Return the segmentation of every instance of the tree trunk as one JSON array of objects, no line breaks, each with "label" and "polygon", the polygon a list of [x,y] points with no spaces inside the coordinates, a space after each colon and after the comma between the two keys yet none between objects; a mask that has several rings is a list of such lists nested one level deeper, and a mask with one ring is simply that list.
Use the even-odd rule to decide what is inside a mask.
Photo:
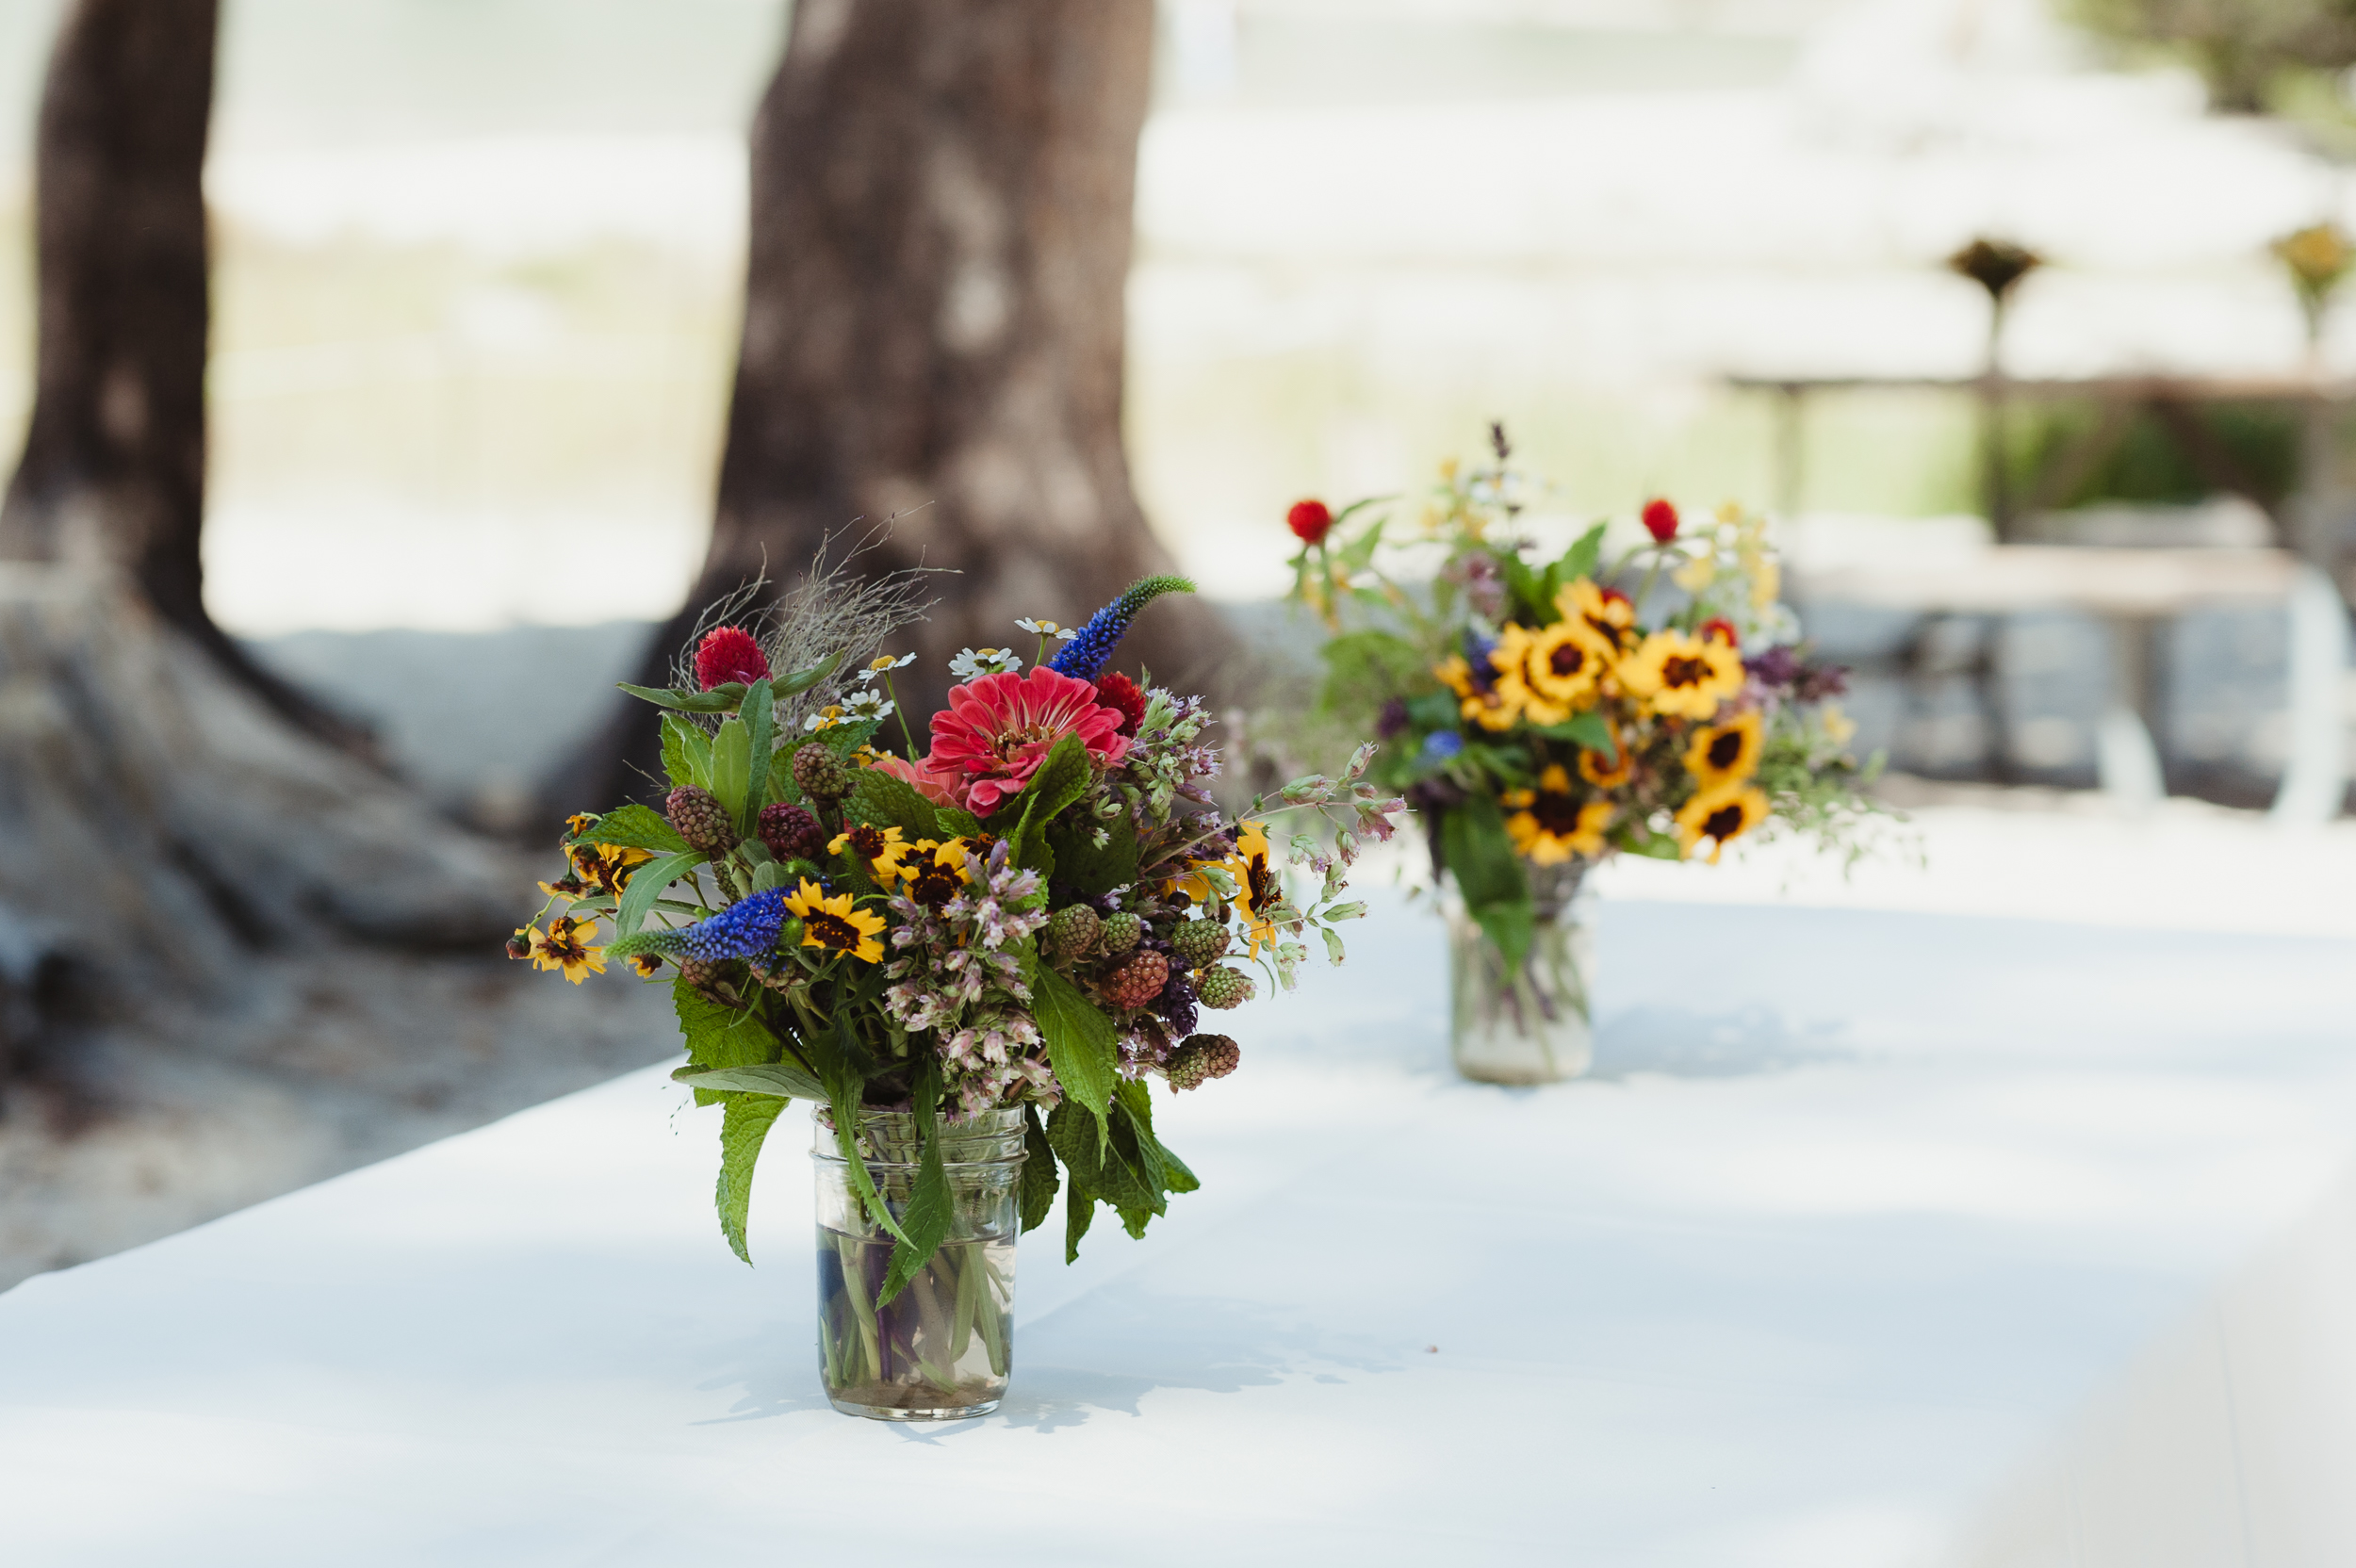
[{"label": "tree trunk", "polygon": [[[914,637],[920,662],[898,687],[917,727],[946,693],[946,661],[964,646],[1016,646],[1028,658],[1037,645],[1012,624],[1025,614],[1078,623],[1140,575],[1170,569],[1133,495],[1122,442],[1122,350],[1137,143],[1149,95],[1153,0],[799,0],[783,62],[758,111],[751,138],[751,225],[744,320],[710,553],[686,605],[653,643],[641,679],[661,684],[706,609],[764,575],[779,588],[797,580],[831,536],[836,559],[872,526],[898,519],[861,566],[870,573],[920,564],[956,570],[931,586],[941,601]],[[1123,653],[1168,682],[1203,682],[1228,648],[1223,624],[1206,605],[1165,600],[1141,618]],[[636,704],[624,707],[563,781],[570,798],[604,806],[649,788],[655,728]]]},{"label": "tree trunk", "polygon": [[366,750],[368,733],[255,665],[213,622],[203,605],[200,545],[205,463],[205,379],[208,325],[206,222],[201,186],[212,90],[218,0],[77,0],[61,23],[41,100],[37,149],[38,346],[35,403],[22,461],[0,506],[0,558],[101,567],[127,578],[167,621],[287,718],[340,745]]}]

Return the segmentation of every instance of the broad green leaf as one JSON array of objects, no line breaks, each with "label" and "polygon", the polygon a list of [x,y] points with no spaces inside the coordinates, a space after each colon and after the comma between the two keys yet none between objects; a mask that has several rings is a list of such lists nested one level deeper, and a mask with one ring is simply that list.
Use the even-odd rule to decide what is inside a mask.
[{"label": "broad green leaf", "polygon": [[1409,719],[1419,728],[1425,730],[1453,729],[1461,717],[1461,700],[1451,691],[1427,693],[1407,700]]},{"label": "broad green leaf", "polygon": [[750,736],[743,720],[732,718],[723,724],[712,741],[711,792],[732,819],[740,819],[748,794],[751,761]]},{"label": "broad green leaf", "polygon": [[[697,992],[681,978],[673,979],[674,1005],[690,1062],[681,1071],[741,1068],[771,1063],[779,1055],[779,1044],[769,1027],[754,1012],[728,1007]],[[720,1103],[731,1099],[734,1086],[695,1086],[695,1097],[698,1105]]]},{"label": "broad green leaf", "polygon": [[903,1233],[890,1259],[878,1304],[890,1302],[932,1258],[947,1235],[953,1217],[953,1202],[941,1152],[937,1119],[941,1088],[938,1059],[928,1051],[922,1054],[911,1090],[913,1114],[919,1134],[921,1152],[917,1176],[901,1217]]},{"label": "broad green leaf", "polygon": [[848,1038],[846,1019],[838,1011],[833,1034],[819,1033],[806,1037],[801,1043],[827,1090],[826,1099],[840,1151],[847,1164],[849,1177],[875,1222],[900,1241],[908,1240],[899,1222],[875,1186],[856,1144],[856,1125],[863,1101],[866,1076],[859,1055]]},{"label": "broad green leaf", "polygon": [[899,826],[908,840],[930,839],[939,840],[943,837],[936,807],[904,780],[876,768],[862,769],[853,782],[853,790],[845,804],[846,816],[855,821],[879,826]]},{"label": "broad green leaf", "polygon": [[1022,1172],[1020,1196],[1021,1230],[1026,1233],[1042,1224],[1052,1209],[1058,1188],[1055,1157],[1035,1105],[1024,1104],[1026,1158]]},{"label": "broad green leaf", "polygon": [[585,842],[644,849],[668,855],[687,852],[691,847],[661,814],[643,805],[631,804],[608,813],[579,837]]},{"label": "broad green leaf", "polygon": [[1040,828],[1086,792],[1093,773],[1086,743],[1075,732],[1063,735],[1020,793],[1000,805],[990,819],[993,829],[1011,837],[1008,828],[1027,818]]},{"label": "broad green leaf", "polygon": [[722,1230],[734,1253],[750,1265],[746,1237],[746,1227],[757,1160],[765,1136],[787,1103],[784,1100],[755,1096],[730,1099],[725,1106],[721,1138],[722,1158],[715,1196]]},{"label": "broad green leaf", "polygon": [[1066,1221],[1067,1265],[1075,1262],[1080,1242],[1089,1228],[1093,1215],[1094,1201],[1075,1176],[1067,1183],[1067,1217]]},{"label": "broad green leaf", "polygon": [[765,801],[769,759],[772,754],[776,703],[766,679],[753,682],[747,689],[742,719],[746,732],[747,760],[745,795],[736,812],[739,836],[752,838],[760,811]]},{"label": "broad green leaf", "polygon": [[702,713],[726,713],[735,711],[746,690],[741,682],[728,682],[700,693],[676,688],[652,688],[619,682],[619,688],[628,694],[673,710]]},{"label": "broad green leaf", "polygon": [[938,808],[938,818],[941,828],[947,835],[970,840],[976,837],[983,831],[981,823],[969,812],[954,807]]},{"label": "broad green leaf", "polygon": [[1117,1076],[1118,1054],[1114,1024],[1062,973],[1042,965],[1038,972],[1033,1008],[1055,1075],[1073,1101],[1088,1108],[1101,1121],[1107,1115]]},{"label": "broad green leaf", "polygon": [[[1430,661],[1413,644],[1389,632],[1365,629],[1332,639],[1319,652],[1327,670],[1318,703],[1328,712],[1371,712],[1392,697],[1431,684]],[[1443,692],[1436,724],[1452,724],[1457,712],[1456,698]]]},{"label": "broad green leaf", "polygon": [[662,722],[662,741],[663,762],[671,782],[675,787],[687,786],[709,789],[711,781],[711,737],[700,727],[675,714],[665,713]]},{"label": "broad green leaf", "polygon": [[776,697],[782,699],[798,695],[813,687],[832,674],[843,656],[839,650],[817,664],[772,679],[773,692]]},{"label": "broad green leaf", "polygon": [[637,931],[664,890],[707,858],[700,852],[685,851],[644,863],[635,870],[621,896],[614,918],[618,936],[628,936]]},{"label": "broad green leaf", "polygon": [[1595,525],[1571,546],[1557,564],[1560,581],[1566,585],[1580,579],[1593,579],[1599,564],[1607,525],[1599,523]]},{"label": "broad green leaf", "polygon": [[1055,879],[1088,895],[1100,895],[1137,880],[1138,838],[1121,823],[1106,829],[1107,842],[1100,849],[1092,841],[1100,826],[1080,813],[1070,813],[1051,824],[1044,840],[1053,852]]},{"label": "broad green leaf", "polygon": [[1601,713],[1590,710],[1577,714],[1561,724],[1536,728],[1534,732],[1546,738],[1569,741],[1586,749],[1597,751],[1609,756],[1615,755],[1609,723]]},{"label": "broad green leaf", "polygon": [[1532,917],[1527,877],[1505,831],[1500,808],[1493,795],[1476,794],[1446,811],[1442,827],[1442,843],[1448,870],[1455,879],[1468,913],[1487,930],[1507,959],[1510,972],[1517,972],[1530,942]]},{"label": "broad green leaf", "polygon": [[797,805],[804,804],[802,792],[792,773],[793,758],[804,743],[797,740],[790,742],[773,752],[768,766],[766,795],[770,801]]},{"label": "broad green leaf", "polygon": [[1529,625],[1545,625],[1551,613],[1541,573],[1535,571],[1516,555],[1507,554],[1499,557],[1511,601],[1512,618]]},{"label": "broad green leaf", "polygon": [[746,1066],[684,1067],[673,1071],[673,1081],[702,1090],[724,1090],[741,1093],[823,1102],[826,1098],[825,1086],[803,1068],[792,1062],[778,1061]]}]

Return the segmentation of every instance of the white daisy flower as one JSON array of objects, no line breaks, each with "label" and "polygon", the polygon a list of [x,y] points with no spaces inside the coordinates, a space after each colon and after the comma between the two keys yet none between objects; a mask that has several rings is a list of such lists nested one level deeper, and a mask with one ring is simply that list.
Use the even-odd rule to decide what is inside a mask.
[{"label": "white daisy flower", "polygon": [[863,684],[870,683],[887,672],[907,666],[914,662],[917,656],[912,652],[895,659],[889,655],[878,656],[865,668],[858,673],[857,678]]},{"label": "white daisy flower", "polygon": [[1010,673],[1020,668],[1023,661],[1010,650],[995,648],[975,649],[967,648],[950,662],[951,673],[962,681],[973,679],[986,675]]},{"label": "white daisy flower", "polygon": [[1078,635],[1077,629],[1065,627],[1052,620],[1022,618],[1015,623],[1020,629],[1040,636],[1051,636],[1060,641],[1068,642]]}]

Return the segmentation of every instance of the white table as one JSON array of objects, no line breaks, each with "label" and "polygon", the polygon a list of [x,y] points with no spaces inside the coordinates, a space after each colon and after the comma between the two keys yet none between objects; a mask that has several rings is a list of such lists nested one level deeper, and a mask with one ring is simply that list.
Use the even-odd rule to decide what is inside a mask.
[{"label": "white table", "polygon": [[2112,929],[1894,912],[1606,902],[1598,1078],[1535,1092],[1472,1087],[1445,1073],[1440,933],[1417,915],[1379,905],[1343,974],[1244,1015],[1245,1070],[1166,1108],[1164,1133],[1205,1180],[1141,1245],[1103,1221],[1069,1270],[1053,1225],[1023,1245],[1014,1391],[997,1417],[937,1428],[863,1423],[825,1407],[812,1364],[808,1175],[798,1115],[761,1172],[749,1271],[728,1255],[711,1218],[714,1126],[651,1070],[110,1260],[30,1281],[0,1298],[0,1564],[719,1565],[777,1562],[1792,1564],[1820,1568],[1944,1560],[2104,1387],[2329,1187],[2356,1125],[2356,1045],[2344,1020],[2351,941]]}]

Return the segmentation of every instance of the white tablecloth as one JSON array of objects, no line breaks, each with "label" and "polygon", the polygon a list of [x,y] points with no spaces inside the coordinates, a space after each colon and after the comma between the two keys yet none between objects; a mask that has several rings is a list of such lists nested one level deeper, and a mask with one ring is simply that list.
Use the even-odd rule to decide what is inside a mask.
[{"label": "white tablecloth", "polygon": [[761,1168],[748,1270],[728,1254],[711,1216],[716,1125],[651,1070],[119,1257],[31,1281],[0,1298],[0,1564],[690,1565],[889,1560],[1025,1564],[1262,1562],[1846,1565],[1939,1560],[2101,1391],[2330,1186],[2356,1127],[2356,1047],[2343,1020],[2353,943],[1877,912],[1610,902],[1603,908],[1597,1075],[1541,1091],[1465,1086],[1445,1070],[1443,953],[1435,925],[1386,903],[1357,931],[1350,966],[1238,1019],[1244,1070],[1165,1108],[1162,1132],[1205,1182],[1138,1244],[1103,1218],[1070,1269],[1055,1222],[1023,1246],[1014,1390],[998,1416],[948,1426],[885,1426],[833,1414],[813,1369],[807,1134],[796,1112]]}]

